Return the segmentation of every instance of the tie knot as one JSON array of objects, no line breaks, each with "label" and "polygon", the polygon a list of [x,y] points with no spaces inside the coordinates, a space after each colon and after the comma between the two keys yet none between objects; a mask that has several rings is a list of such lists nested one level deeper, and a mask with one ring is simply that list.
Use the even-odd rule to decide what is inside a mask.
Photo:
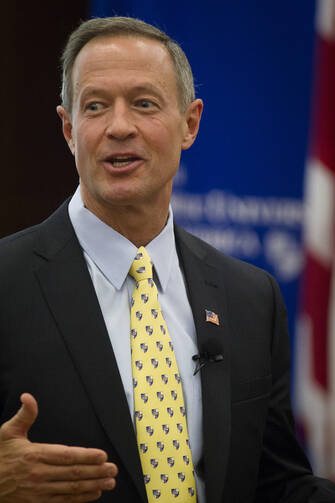
[{"label": "tie knot", "polygon": [[129,273],[136,281],[140,281],[146,279],[152,278],[152,263],[150,257],[145,248],[142,245],[138,250],[130,269]]}]

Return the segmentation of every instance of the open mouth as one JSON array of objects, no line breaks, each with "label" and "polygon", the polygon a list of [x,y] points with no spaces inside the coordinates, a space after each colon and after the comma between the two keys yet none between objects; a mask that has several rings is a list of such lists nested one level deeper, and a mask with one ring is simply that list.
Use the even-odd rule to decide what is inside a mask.
[{"label": "open mouth", "polygon": [[140,158],[135,156],[129,155],[115,155],[117,156],[112,156],[107,159],[107,162],[111,163],[113,167],[124,167],[136,161],[140,160]]}]

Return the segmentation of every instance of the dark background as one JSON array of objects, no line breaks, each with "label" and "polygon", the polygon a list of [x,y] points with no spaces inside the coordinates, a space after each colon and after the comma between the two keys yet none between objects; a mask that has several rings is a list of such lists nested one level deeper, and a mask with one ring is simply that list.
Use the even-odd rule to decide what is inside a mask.
[{"label": "dark background", "polygon": [[1,149],[0,222],[0,237],[37,223],[46,217],[66,198],[72,193],[78,181],[72,155],[67,149],[61,132],[60,121],[56,114],[56,107],[60,102],[60,77],[59,58],[69,33],[78,25],[80,18],[87,19],[88,9],[85,2],[77,0],[57,0],[57,2],[7,2],[2,8],[2,21],[1,34],[2,39],[1,92]]}]

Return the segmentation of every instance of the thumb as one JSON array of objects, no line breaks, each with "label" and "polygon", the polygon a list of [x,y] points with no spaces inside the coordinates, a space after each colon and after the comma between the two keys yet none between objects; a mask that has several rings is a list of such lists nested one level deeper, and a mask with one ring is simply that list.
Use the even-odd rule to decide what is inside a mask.
[{"label": "thumb", "polygon": [[16,438],[27,438],[27,435],[30,428],[35,421],[38,415],[38,407],[37,402],[33,396],[28,393],[23,393],[20,398],[22,405],[16,414],[8,421],[2,425],[0,432],[0,440],[8,440]]}]

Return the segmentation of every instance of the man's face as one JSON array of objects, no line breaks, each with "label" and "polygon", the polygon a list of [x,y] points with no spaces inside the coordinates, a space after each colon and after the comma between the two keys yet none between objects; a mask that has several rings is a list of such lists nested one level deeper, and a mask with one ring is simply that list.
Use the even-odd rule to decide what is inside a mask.
[{"label": "man's face", "polygon": [[64,135],[75,158],[78,172],[80,176],[83,198],[87,207],[97,214],[105,213],[120,205],[130,205],[151,204],[155,209],[155,204],[164,205],[169,202],[173,177],[178,169],[181,151],[190,147],[197,134],[202,108],[201,100],[195,100],[183,114],[179,109],[176,79],[173,64],[165,47],[156,41],[147,38],[123,37],[98,37],[85,45],[76,58],[72,74],[73,88],[73,107],[71,117],[62,107],[58,107],[58,112],[62,119]]}]

